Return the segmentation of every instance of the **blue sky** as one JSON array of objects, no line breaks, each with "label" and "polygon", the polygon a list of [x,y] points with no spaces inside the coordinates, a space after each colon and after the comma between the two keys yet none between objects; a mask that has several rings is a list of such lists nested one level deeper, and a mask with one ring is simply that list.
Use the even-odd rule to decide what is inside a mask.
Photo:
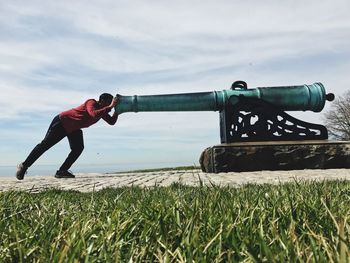
[{"label": "blue sky", "polygon": [[[0,1],[0,84],[2,109],[0,113],[0,165],[15,165],[24,159],[30,151],[43,137],[52,118],[61,111],[77,106],[89,98],[97,98],[103,92],[126,95],[135,95],[210,91],[228,89],[232,82],[239,79],[247,81],[250,87],[307,84],[322,82],[328,91],[340,95],[348,89],[350,66],[350,1],[340,0],[230,1],[226,0],[208,1],[164,1],[156,0],[142,1],[100,0],[86,1],[76,0],[46,1]],[[156,166],[191,165],[198,162],[199,155],[204,148],[219,143],[219,113],[206,112],[200,113],[127,113],[121,115],[116,126],[109,126],[102,121],[94,126],[84,130],[85,149],[75,167],[91,164],[131,164],[135,167],[143,167],[149,162]],[[39,159],[36,165],[49,164],[60,165],[69,152],[68,140],[64,140]],[[292,114],[307,121],[322,122],[322,113],[303,112]]]}]

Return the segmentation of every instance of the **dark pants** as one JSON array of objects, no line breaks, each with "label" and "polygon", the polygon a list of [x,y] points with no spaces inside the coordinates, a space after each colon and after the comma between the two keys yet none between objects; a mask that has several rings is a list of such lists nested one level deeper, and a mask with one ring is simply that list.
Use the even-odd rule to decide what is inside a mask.
[{"label": "dark pants", "polygon": [[54,145],[60,141],[67,136],[70,145],[71,151],[65,161],[60,168],[60,170],[68,170],[77,159],[80,155],[84,149],[83,136],[82,130],[78,130],[71,133],[67,134],[60,120],[58,114],[53,120],[50,125],[44,139],[34,148],[27,158],[23,163],[24,166],[29,167],[45,152]]}]

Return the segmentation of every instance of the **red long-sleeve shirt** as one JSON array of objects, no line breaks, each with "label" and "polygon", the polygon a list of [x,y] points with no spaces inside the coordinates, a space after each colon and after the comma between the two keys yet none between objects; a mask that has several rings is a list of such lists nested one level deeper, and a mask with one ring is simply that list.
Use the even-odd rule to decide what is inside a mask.
[{"label": "red long-sleeve shirt", "polygon": [[59,116],[63,126],[67,133],[70,133],[74,131],[79,129],[88,127],[99,121],[102,117],[108,124],[113,125],[116,123],[118,115],[114,114],[112,118],[108,113],[111,109],[110,107],[101,107],[96,100],[90,99],[81,105],[77,107],[60,113]]}]

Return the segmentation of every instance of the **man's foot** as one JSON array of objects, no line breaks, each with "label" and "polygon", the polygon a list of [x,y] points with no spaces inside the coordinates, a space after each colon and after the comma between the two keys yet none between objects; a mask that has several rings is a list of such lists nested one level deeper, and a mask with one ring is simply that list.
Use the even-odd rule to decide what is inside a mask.
[{"label": "man's foot", "polygon": [[24,176],[27,172],[28,167],[24,166],[23,163],[21,163],[17,165],[16,178],[19,180],[23,180]]},{"label": "man's foot", "polygon": [[55,175],[56,178],[75,178],[75,175],[70,172],[66,170],[57,170],[56,174]]}]

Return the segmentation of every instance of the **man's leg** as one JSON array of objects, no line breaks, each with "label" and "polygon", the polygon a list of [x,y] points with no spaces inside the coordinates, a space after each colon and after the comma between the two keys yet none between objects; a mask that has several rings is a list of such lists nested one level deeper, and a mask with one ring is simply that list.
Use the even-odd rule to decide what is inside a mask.
[{"label": "man's leg", "polygon": [[84,148],[83,135],[83,134],[82,130],[77,130],[67,135],[69,142],[71,150],[67,158],[60,168],[59,171],[68,171],[73,164],[78,158],[81,154]]},{"label": "man's leg", "polygon": [[56,116],[51,123],[45,136],[41,143],[38,144],[31,152],[23,163],[19,164],[18,169],[16,175],[17,179],[22,180],[26,171],[40,156],[50,148],[61,140],[67,135],[58,116]]}]

